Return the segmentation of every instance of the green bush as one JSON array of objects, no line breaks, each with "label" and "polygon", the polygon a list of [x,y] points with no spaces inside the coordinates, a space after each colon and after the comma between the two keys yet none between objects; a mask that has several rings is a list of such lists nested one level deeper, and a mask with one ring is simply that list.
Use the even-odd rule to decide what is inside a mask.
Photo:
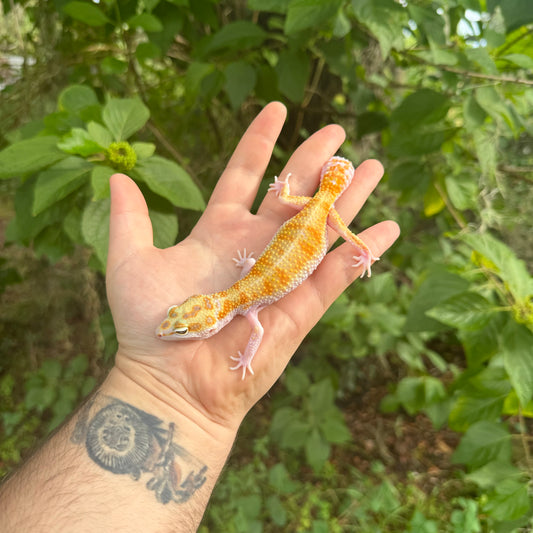
[{"label": "green bush", "polygon": [[[257,531],[283,527],[301,531],[518,531],[531,526],[530,480],[533,474],[528,426],[533,415],[532,314],[533,281],[524,261],[532,261],[530,227],[533,156],[532,122],[533,4],[524,0],[278,0],[237,2],[209,0],[107,2],[59,1],[56,9],[42,3],[14,2],[9,14],[32,39],[18,50],[28,58],[19,80],[4,86],[0,113],[9,125],[0,157],[0,175],[13,193],[14,216],[6,233],[9,242],[27,246],[55,261],[85,245],[93,251],[92,267],[101,271],[105,264],[109,174],[118,171],[130,173],[147,196],[157,246],[167,246],[186,235],[196,217],[181,208],[199,210],[252,114],[265,102],[276,98],[288,104],[289,120],[274,155],[272,173],[277,173],[298,143],[327,122],[339,122],[348,132],[342,152],[356,162],[378,156],[387,167],[383,185],[358,218],[358,228],[391,216],[402,225],[402,239],[376,267],[373,278],[350,288],[332,307],[306,341],[268,403],[273,413],[263,452],[248,446],[248,466],[241,472],[229,471],[220,484],[204,528],[230,524],[228,531]],[[463,436],[453,456],[462,485],[451,497],[417,493],[415,481],[393,482],[392,468],[359,478],[352,470],[344,474],[335,467],[335,454],[350,450],[352,436],[345,417],[355,392],[384,370],[390,378],[389,394],[381,401],[384,412],[424,413],[437,428],[449,427]],[[53,364],[28,379],[34,394],[47,394],[48,380],[64,375]],[[7,263],[0,272],[6,286],[15,280],[17,270]],[[17,425],[17,409],[3,417],[4,429]],[[103,309],[103,337],[112,338],[109,316]],[[343,506],[341,494],[366,503]],[[46,406],[67,405],[69,401],[49,397]],[[4,29],[5,41],[16,48],[18,42]]]}]

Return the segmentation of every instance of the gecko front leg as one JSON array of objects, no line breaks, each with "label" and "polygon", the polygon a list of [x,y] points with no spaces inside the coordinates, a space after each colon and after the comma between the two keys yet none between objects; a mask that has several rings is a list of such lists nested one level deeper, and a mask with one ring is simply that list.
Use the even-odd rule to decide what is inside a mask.
[{"label": "gecko front leg", "polygon": [[284,180],[282,180],[275,175],[274,182],[269,185],[268,191],[276,194],[283,203],[300,210],[308,203],[311,197],[305,196],[296,196],[290,194],[289,179],[291,174],[290,172]]},{"label": "gecko front leg", "polygon": [[247,345],[245,349],[244,354],[239,351],[237,356],[230,356],[231,359],[238,363],[234,366],[229,368],[232,370],[236,370],[242,367],[242,380],[244,380],[247,369],[253,376],[254,372],[251,366],[251,363],[262,341],[264,330],[258,318],[258,313],[263,308],[262,304],[249,309],[245,316],[252,326],[252,332]]},{"label": "gecko front leg", "polygon": [[241,278],[245,276],[250,270],[252,268],[256,261],[253,257],[253,252],[247,253],[245,248],[241,254],[240,250],[237,251],[238,257],[232,259],[235,263],[237,268],[241,268]]}]

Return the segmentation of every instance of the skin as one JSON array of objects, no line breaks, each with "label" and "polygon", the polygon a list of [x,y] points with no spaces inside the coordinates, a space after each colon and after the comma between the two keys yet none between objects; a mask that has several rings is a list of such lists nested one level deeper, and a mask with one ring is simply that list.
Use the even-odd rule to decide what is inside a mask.
[{"label": "skin", "polygon": [[[153,334],[170,304],[183,301],[193,293],[210,293],[233,284],[237,272],[231,260],[237,249],[261,251],[282,223],[296,213],[271,194],[266,195],[256,215],[249,212],[287,113],[282,103],[267,104],[248,128],[222,175],[199,222],[187,238],[175,246],[161,251],[153,246],[152,229],[145,200],[134,182],[120,173],[111,178],[110,242],[107,269],[107,290],[119,342],[115,365],[96,395],[94,405],[110,395],[164,421],[161,427],[175,427],[173,441],[193,454],[196,460],[207,467],[206,482],[183,504],[157,502],[143,482],[103,470],[90,459],[83,445],[71,443],[75,424],[84,418],[78,412],[0,489],[1,515],[10,519],[3,531],[41,530],[60,531],[75,527],[77,531],[194,531],[199,524],[214,485],[227,458],[243,417],[277,380],[303,338],[342,291],[361,274],[361,268],[353,268],[353,247],[347,243],[328,253],[316,271],[295,290],[260,313],[265,335],[253,363],[255,374],[242,381],[240,373],[229,370],[229,356],[246,344],[251,330],[246,320],[239,316],[217,334],[206,339],[180,343],[163,342]],[[309,196],[315,192],[323,163],[336,153],[344,140],[344,130],[333,124],[315,133],[295,151],[280,175],[291,173],[291,193]],[[335,206],[346,224],[351,221],[380,180],[384,170],[377,160],[361,162],[350,185]],[[400,234],[396,223],[386,220],[359,234],[378,258]],[[31,505],[21,505],[20,501],[31,501]]]}]

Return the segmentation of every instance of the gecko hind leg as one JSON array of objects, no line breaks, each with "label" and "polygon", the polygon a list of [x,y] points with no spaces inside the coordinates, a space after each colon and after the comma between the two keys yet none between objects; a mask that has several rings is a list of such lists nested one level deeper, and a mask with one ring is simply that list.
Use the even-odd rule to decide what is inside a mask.
[{"label": "gecko hind leg", "polygon": [[366,243],[351,231],[344,222],[336,210],[333,207],[330,211],[328,218],[328,224],[341,236],[347,241],[359,249],[359,255],[354,256],[355,263],[351,266],[356,267],[363,267],[361,278],[366,274],[371,278],[371,267],[374,262],[379,260],[380,258],[373,255]]},{"label": "gecko hind leg", "polygon": [[264,330],[258,318],[258,313],[264,307],[260,305],[251,308],[244,316],[245,316],[252,326],[252,332],[243,355],[239,350],[237,356],[230,356],[230,359],[238,363],[234,366],[230,367],[230,370],[235,370],[242,368],[242,379],[244,381],[247,369],[253,376],[254,373],[251,364],[254,357],[262,341]]}]

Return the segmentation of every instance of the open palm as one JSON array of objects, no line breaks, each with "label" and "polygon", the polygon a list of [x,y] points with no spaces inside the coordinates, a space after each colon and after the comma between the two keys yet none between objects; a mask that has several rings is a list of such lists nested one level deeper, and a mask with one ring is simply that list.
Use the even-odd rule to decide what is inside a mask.
[{"label": "open palm", "polygon": [[[229,370],[232,356],[245,347],[251,331],[248,322],[239,316],[217,334],[205,340],[166,342],[155,337],[155,327],[164,319],[167,308],[180,303],[193,294],[206,294],[227,288],[239,278],[239,271],[231,259],[244,248],[258,256],[284,221],[296,212],[283,204],[272,193],[267,194],[255,216],[250,210],[285,118],[285,108],[277,102],[265,107],[246,131],[218,183],[203,215],[189,236],[177,245],[161,251],[153,246],[152,229],[145,201],[136,185],[124,175],[115,175],[111,180],[112,200],[107,280],[108,296],[116,327],[119,344],[116,366],[134,379],[137,372],[147,373],[158,383],[159,393],[193,407],[201,415],[221,423],[237,426],[248,410],[273,384],[304,337],[338,295],[361,273],[360,269],[352,267],[354,250],[346,244],[329,253],[312,276],[294,291],[259,313],[266,333],[254,361],[255,374],[241,381],[241,373]],[[328,126],[315,133],[297,149],[280,175],[284,177],[291,172],[291,191],[298,195],[312,195],[317,187],[321,167],[338,149],[344,139],[344,131],[338,126]],[[368,160],[357,168],[353,182],[336,204],[337,210],[347,223],[355,216],[382,176],[383,171],[380,162]],[[396,223],[388,221],[376,225],[360,234],[377,257],[393,243],[399,232]],[[331,244],[337,238],[332,233]]]}]

